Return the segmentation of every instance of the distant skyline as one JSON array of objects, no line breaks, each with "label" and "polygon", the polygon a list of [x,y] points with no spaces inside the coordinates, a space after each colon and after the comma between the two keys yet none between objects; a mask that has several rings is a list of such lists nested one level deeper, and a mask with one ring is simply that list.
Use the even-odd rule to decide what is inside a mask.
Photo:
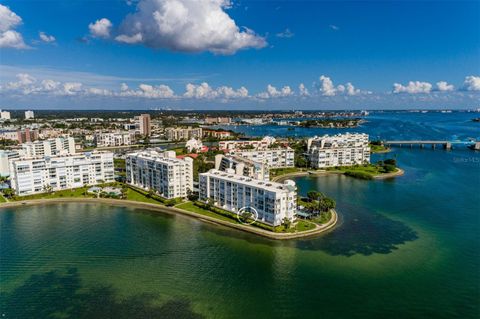
[{"label": "distant skyline", "polygon": [[480,108],[480,1],[303,1],[153,0],[62,1],[58,0],[17,0],[0,2],[0,109],[143,109],[160,108],[181,109],[247,109],[262,110],[287,109],[443,109]]}]

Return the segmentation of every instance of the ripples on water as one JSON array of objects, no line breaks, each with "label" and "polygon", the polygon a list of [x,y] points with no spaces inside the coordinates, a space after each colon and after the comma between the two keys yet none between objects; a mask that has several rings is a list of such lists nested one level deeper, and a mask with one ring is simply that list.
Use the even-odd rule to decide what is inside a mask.
[{"label": "ripples on water", "polygon": [[[64,204],[0,209],[0,266],[1,312],[5,318],[278,318],[386,318],[479,318],[480,220],[479,216],[480,154],[466,149],[444,150],[396,149],[393,154],[375,156],[375,160],[394,155],[407,173],[398,179],[379,181],[362,181],[342,176],[308,177],[296,179],[302,193],[315,188],[336,199],[342,222],[333,232],[316,238],[282,242],[268,240],[222,227],[218,227],[180,216],[161,215],[142,210],[91,204]],[[419,137],[441,139],[456,136],[460,139],[478,135],[478,123],[468,123],[467,114],[439,115],[393,115],[373,115],[364,128],[389,138]]]}]

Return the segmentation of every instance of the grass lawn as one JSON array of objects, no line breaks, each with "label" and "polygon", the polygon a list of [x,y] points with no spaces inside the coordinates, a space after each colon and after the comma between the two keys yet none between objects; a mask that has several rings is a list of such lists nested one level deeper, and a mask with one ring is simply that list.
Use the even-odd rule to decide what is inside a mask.
[{"label": "grass lawn", "polygon": [[187,202],[174,206],[177,208],[196,213],[207,216],[225,221],[231,222],[237,224],[239,224],[238,220],[221,215],[216,213],[209,210],[207,210],[197,206],[192,202]]},{"label": "grass lawn", "polygon": [[383,145],[379,145],[371,144],[370,143],[371,153],[385,153],[390,151],[390,148],[387,147]]},{"label": "grass lawn", "polygon": [[364,166],[362,165],[360,166],[350,166],[330,168],[326,170],[338,171],[343,172],[349,171],[360,172],[368,173],[373,175],[377,175],[383,173],[379,170],[382,168],[374,165],[368,165]]},{"label": "grass lawn", "polygon": [[286,168],[270,169],[270,176],[271,178],[287,174],[298,172],[302,171],[302,168],[294,167],[290,167]]},{"label": "grass lawn", "polygon": [[85,191],[90,187],[83,187],[81,188],[71,189],[52,192],[53,193],[46,193],[38,194],[23,196],[18,196],[14,199],[17,201],[26,200],[43,199],[64,198],[91,198],[96,197],[92,194],[90,194],[84,195]]},{"label": "grass lawn", "polygon": [[156,204],[162,205],[162,202],[152,197],[147,196],[141,192],[129,187],[127,190],[127,195],[126,199],[129,200],[141,202]]},{"label": "grass lawn", "polygon": [[7,202],[5,198],[4,199],[3,195],[0,194],[0,203]]},{"label": "grass lawn", "polygon": [[[231,217],[225,216],[203,208],[197,206],[192,202],[187,202],[174,206],[177,208],[185,210],[207,216],[236,224],[241,224],[236,218],[234,214],[230,212],[226,211],[225,212],[226,215],[231,215]],[[251,226],[278,233],[291,233],[305,231],[313,229],[316,227],[314,223],[310,222],[311,221],[298,220],[295,226],[288,229],[286,229],[283,225],[275,227],[274,229],[270,226],[256,223]]]},{"label": "grass lawn", "polygon": [[328,211],[328,212],[320,214],[320,215],[313,218],[312,221],[318,224],[324,224],[328,222],[330,220],[332,216],[332,212],[330,211]]},{"label": "grass lawn", "polygon": [[294,227],[290,227],[289,229],[285,229],[284,225],[277,226],[274,231],[277,233],[293,233],[311,230],[315,229],[316,225],[313,223],[309,221],[298,219]]},{"label": "grass lawn", "polygon": [[359,165],[353,166],[337,167],[327,168],[328,171],[331,171],[343,173],[348,176],[367,180],[371,180],[375,176],[381,175],[386,173],[382,166],[371,164],[365,165]]}]

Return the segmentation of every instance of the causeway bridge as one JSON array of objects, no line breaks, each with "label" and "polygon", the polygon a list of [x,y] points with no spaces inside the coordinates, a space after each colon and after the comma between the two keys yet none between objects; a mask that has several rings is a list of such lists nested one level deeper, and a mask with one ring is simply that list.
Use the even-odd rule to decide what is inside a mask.
[{"label": "causeway bridge", "polygon": [[434,149],[438,146],[443,148],[447,150],[452,149],[453,146],[462,145],[468,146],[475,150],[480,150],[480,142],[470,141],[472,142],[454,141],[432,140],[398,140],[394,141],[384,141],[384,145],[389,146],[395,146],[404,147],[402,146],[413,148],[413,146],[418,146],[421,148],[425,148],[427,145]]}]

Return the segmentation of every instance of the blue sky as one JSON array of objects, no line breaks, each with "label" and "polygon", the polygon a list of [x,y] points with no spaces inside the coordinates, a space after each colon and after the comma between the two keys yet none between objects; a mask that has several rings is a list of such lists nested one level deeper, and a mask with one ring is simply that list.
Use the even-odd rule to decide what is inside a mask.
[{"label": "blue sky", "polygon": [[112,0],[94,1],[16,0],[0,2],[0,36],[0,108],[149,108],[156,107],[214,109],[245,108],[285,109],[412,108],[480,108],[480,1],[279,1],[175,0]]}]

